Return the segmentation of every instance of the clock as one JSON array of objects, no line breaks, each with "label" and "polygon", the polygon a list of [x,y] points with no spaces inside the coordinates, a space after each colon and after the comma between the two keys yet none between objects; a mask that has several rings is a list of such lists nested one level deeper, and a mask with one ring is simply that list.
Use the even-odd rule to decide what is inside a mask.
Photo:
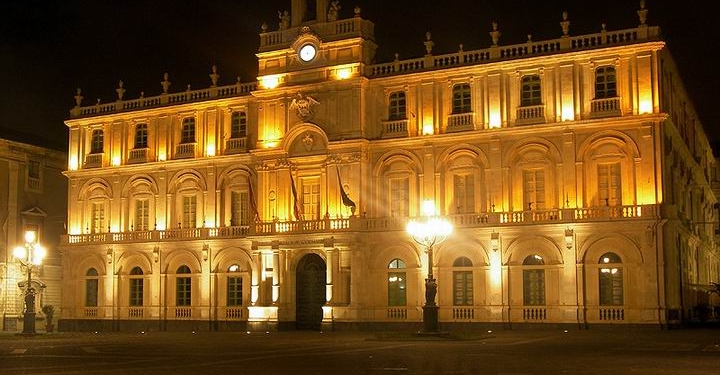
[{"label": "clock", "polygon": [[299,53],[299,58],[304,62],[308,62],[314,59],[316,55],[317,51],[315,46],[311,44],[305,44],[300,48]]}]

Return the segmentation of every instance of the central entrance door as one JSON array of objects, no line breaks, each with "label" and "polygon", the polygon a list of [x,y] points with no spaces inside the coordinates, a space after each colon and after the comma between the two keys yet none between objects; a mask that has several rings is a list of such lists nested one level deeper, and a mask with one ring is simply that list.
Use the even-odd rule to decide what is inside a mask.
[{"label": "central entrance door", "polygon": [[322,258],[316,254],[309,254],[302,257],[299,262],[296,271],[296,329],[301,330],[320,330],[322,321],[322,307],[325,303],[326,264]]}]

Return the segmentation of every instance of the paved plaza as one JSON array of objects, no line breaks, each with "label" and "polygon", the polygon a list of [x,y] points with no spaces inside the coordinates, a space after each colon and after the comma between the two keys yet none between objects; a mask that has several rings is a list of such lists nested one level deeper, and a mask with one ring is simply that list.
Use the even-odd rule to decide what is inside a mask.
[{"label": "paved plaza", "polygon": [[54,333],[28,337],[7,333],[0,334],[0,373],[4,375],[21,374],[329,374],[490,374],[502,375],[575,374],[720,374],[720,329],[685,329],[681,330],[553,331],[504,331],[477,333],[454,332],[448,337],[420,337],[411,333],[356,332],[282,332],[260,333],[196,332],[98,333]]}]

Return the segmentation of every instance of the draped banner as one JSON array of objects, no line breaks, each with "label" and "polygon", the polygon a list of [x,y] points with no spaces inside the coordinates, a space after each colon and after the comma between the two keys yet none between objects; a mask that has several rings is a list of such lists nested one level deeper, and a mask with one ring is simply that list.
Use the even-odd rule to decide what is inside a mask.
[{"label": "draped banner", "polygon": [[255,221],[260,221],[260,220],[256,199],[252,183],[249,176],[248,175],[247,180],[249,192],[249,204]]},{"label": "draped banner", "polygon": [[346,207],[350,207],[354,215],[354,213],[356,208],[356,204],[350,199],[346,192],[344,188],[340,177],[339,170],[336,168],[340,191],[342,202]]},{"label": "draped banner", "polygon": [[302,205],[298,198],[294,180],[291,169],[290,171],[289,169],[291,181],[291,187],[292,193],[294,200],[294,215],[296,220],[299,221],[303,220],[303,210]]}]

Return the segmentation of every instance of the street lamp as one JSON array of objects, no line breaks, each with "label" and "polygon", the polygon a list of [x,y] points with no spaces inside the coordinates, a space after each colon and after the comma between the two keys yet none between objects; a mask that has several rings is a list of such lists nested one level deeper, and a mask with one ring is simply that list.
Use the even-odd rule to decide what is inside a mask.
[{"label": "street lamp", "polygon": [[439,308],[435,301],[435,297],[437,292],[437,284],[433,274],[433,246],[440,244],[443,241],[452,233],[453,228],[450,222],[435,215],[435,203],[431,200],[425,200],[422,205],[422,213],[424,217],[422,220],[411,220],[407,225],[406,230],[416,243],[424,247],[428,255],[428,268],[427,277],[425,280],[425,303],[423,306],[423,323],[425,332],[438,332],[438,312]]},{"label": "street lamp", "polygon": [[35,231],[25,231],[25,242],[24,246],[17,246],[13,251],[14,257],[20,262],[21,266],[27,269],[27,282],[24,297],[25,305],[23,334],[35,334],[35,291],[32,287],[32,270],[34,266],[39,266],[46,254],[46,250],[39,244],[35,241],[37,240]]}]

